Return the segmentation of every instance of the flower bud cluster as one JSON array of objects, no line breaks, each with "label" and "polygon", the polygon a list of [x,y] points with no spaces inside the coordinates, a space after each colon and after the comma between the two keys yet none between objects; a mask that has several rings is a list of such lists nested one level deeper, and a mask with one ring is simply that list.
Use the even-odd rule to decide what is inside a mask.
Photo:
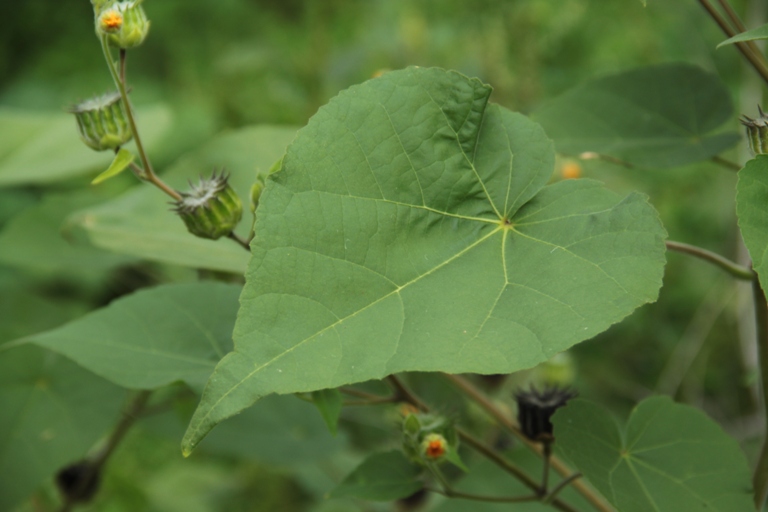
[{"label": "flower bud cluster", "polygon": [[403,450],[413,460],[421,464],[432,462],[439,462],[445,459],[451,459],[456,456],[458,445],[458,436],[450,421],[442,416],[413,412],[409,412],[403,422]]}]

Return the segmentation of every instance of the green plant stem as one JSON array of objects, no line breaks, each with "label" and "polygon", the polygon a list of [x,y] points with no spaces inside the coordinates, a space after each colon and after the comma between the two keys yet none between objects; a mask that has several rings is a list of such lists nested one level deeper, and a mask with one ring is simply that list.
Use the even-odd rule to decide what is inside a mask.
[{"label": "green plant stem", "polygon": [[[127,117],[142,164],[142,168],[143,172],[141,177],[159,188],[168,195],[177,201],[181,199],[180,193],[176,191],[162,181],[154,172],[145,150],[136,124],[132,106],[128,97],[126,85],[116,67],[111,55],[108,44],[107,37],[103,36],[101,39],[101,43],[104,56],[111,74],[121,96],[126,112]],[[125,63],[124,57],[121,63],[121,68]]]},{"label": "green plant stem", "polygon": [[549,480],[550,466],[550,462],[552,454],[552,440],[548,440],[543,443],[543,452],[542,456],[543,460],[543,471],[540,489],[541,494],[546,495],[548,492]]},{"label": "green plant stem", "polygon": [[496,451],[461,428],[455,429],[462,441],[493,462],[498,466],[514,476],[523,484],[534,492],[538,492],[540,485],[520,468],[503,457],[499,455]]},{"label": "green plant stem", "polygon": [[397,403],[401,401],[397,395],[383,396],[372,394],[349,387],[344,386],[339,388],[338,388],[340,392],[361,398],[361,400],[353,401],[346,401],[342,404],[345,406],[360,406],[377,405]]},{"label": "green plant stem", "polygon": [[250,253],[250,249],[249,242],[238,235],[233,231],[228,235],[228,238],[232,239],[242,247]]},{"label": "green plant stem", "polygon": [[729,160],[723,158],[719,156],[715,156],[711,158],[713,162],[729,170],[738,172],[742,167],[738,164]]},{"label": "green plant stem", "polygon": [[[768,83],[768,66],[761,54],[757,54],[752,51],[749,46],[741,42],[735,43],[737,48],[748,61],[765,82]],[[718,25],[725,34],[730,38],[737,35],[736,31],[732,28],[716,9],[710,4],[708,0],[699,0],[699,2]]]},{"label": "green plant stem", "polygon": [[766,419],[766,430],[761,451],[753,476],[754,497],[757,510],[762,510],[768,494],[768,303],[764,292],[758,280],[754,280],[752,285],[755,313],[756,331],[761,377],[764,412]]},{"label": "green plant stem", "polygon": [[[539,484],[535,481],[522,470],[501,456],[492,448],[486,445],[462,429],[458,428],[456,430],[461,439],[481,454],[493,462],[502,469],[509,473],[534,492],[538,493],[540,488]],[[393,387],[398,395],[398,397],[425,412],[429,412],[429,407],[418,397],[395,375],[391,375],[386,379]],[[578,512],[566,503],[557,499],[547,503],[553,507],[563,512]],[[612,512],[612,509],[597,509],[603,512]],[[539,500],[544,498],[537,494]]]},{"label": "green plant stem", "polygon": [[[536,443],[532,442],[526,438],[515,422],[500,410],[478,389],[466,379],[458,375],[442,374],[460,390],[479,405],[503,427],[509,431],[536,453],[542,455],[542,448]],[[613,512],[613,508],[608,504],[592,489],[584,481],[574,480],[572,486],[592,504],[595,509],[601,512]],[[552,468],[565,478],[570,478],[574,473],[557,456],[551,456],[550,463]]]},{"label": "green plant stem", "polygon": [[123,84],[127,83],[126,79],[127,73],[127,51],[121,48],[119,51],[120,73],[120,80]]},{"label": "green plant stem", "polygon": [[564,479],[548,493],[544,500],[545,503],[547,503],[554,499],[557,494],[570,484],[577,479],[582,477],[581,473],[577,472],[572,474],[568,477]]},{"label": "green plant stem", "polygon": [[[113,453],[130,429],[141,416],[151,395],[151,391],[146,390],[138,393],[123,412],[122,417],[109,437],[105,445],[90,461],[90,473],[84,477],[80,483],[81,488],[87,488],[93,478],[97,477]],[[73,502],[67,497],[58,512],[69,512],[77,506],[77,503]]]},{"label": "green plant stem", "polygon": [[[141,168],[132,163],[132,168],[138,177],[151,183],[178,202],[183,198],[180,193],[165,183],[154,171],[144,147],[136,123],[132,105],[127,93],[126,78],[126,69],[127,53],[125,49],[120,49],[119,56],[119,72],[112,59],[108,44],[107,35],[101,38],[102,49],[111,74],[121,96],[126,112],[131,130],[142,164]],[[250,252],[250,240],[246,240],[231,231],[228,237]]]},{"label": "green plant stem", "polygon": [[749,268],[738,264],[715,253],[699,247],[679,242],[667,240],[665,243],[668,250],[688,254],[694,256],[710,263],[720,268],[736,278],[744,280],[755,280],[756,276],[755,272]]},{"label": "green plant stem", "polygon": [[498,503],[516,503],[536,501],[539,500],[539,496],[534,495],[518,497],[496,497],[479,495],[451,490],[442,490],[426,487],[427,491],[443,495],[450,498],[471,500],[476,501]]},{"label": "green plant stem", "polygon": [[442,485],[443,491],[437,489],[427,488],[427,490],[441,494],[448,497],[476,501],[503,503],[509,503],[535,501],[541,498],[537,495],[533,495],[518,497],[494,497],[461,492],[455,491],[440,470],[438,466],[432,463],[427,463],[427,467]]},{"label": "green plant stem", "polygon": [[409,389],[405,385],[400,378],[395,375],[391,375],[387,377],[387,381],[391,384],[397,397],[401,400],[407,402],[425,412],[429,412],[429,407]]},{"label": "green plant stem", "polygon": [[[718,0],[721,6],[730,20],[733,26],[740,32],[745,32],[746,28],[741,19],[727,0]],[[761,53],[754,41],[746,41],[746,44],[749,45],[751,51],[757,55],[761,55]]]}]

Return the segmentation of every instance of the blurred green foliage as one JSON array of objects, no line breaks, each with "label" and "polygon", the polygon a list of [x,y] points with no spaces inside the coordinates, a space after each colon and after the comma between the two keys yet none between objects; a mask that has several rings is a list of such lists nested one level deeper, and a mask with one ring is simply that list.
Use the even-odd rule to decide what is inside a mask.
[{"label": "blurred green foliage", "polygon": [[[718,73],[736,99],[746,78],[735,48],[714,49],[724,38],[695,2],[652,2],[645,8],[637,1],[573,0],[218,0],[147,0],[144,5],[153,25],[147,42],[129,55],[129,80],[135,105],[168,104],[174,113],[174,124],[153,159],[159,170],[221,130],[256,124],[303,125],[317,109],[340,90],[382,71],[411,65],[451,67],[494,85],[493,101],[527,114],[542,102],[587,79],[637,66],[682,60]],[[753,441],[757,406],[749,363],[751,357],[739,342],[749,307],[744,288],[702,262],[670,253],[661,298],[603,334],[572,349],[580,393],[624,413],[641,398],[660,390],[702,408],[747,446]],[[0,343],[63,323],[128,292],[155,283],[195,280],[195,272],[170,265],[148,264],[83,246],[69,247],[63,222],[69,212],[115,197],[138,184],[126,174],[94,191],[83,178],[0,190],[0,240],[17,240],[0,244]],[[290,472],[248,461],[247,457],[203,455],[182,462],[176,438],[137,428],[112,461],[102,497],[85,511],[220,511],[379,510],[351,502],[319,505],[330,481],[338,481],[359,461],[358,452],[397,444],[393,411],[344,409],[340,425],[351,432],[353,450],[324,463]],[[93,31],[92,9],[89,0],[59,0],[55,2],[0,2],[0,107],[62,115],[65,106],[113,87]],[[600,179],[622,194],[635,189],[648,193],[672,239],[703,246],[735,259],[743,257],[734,212],[735,176],[710,163],[660,171],[641,171],[598,161],[582,162],[584,176]],[[56,499],[51,483],[21,510],[49,510]],[[454,406],[470,425],[479,413]],[[422,390],[444,400],[448,392],[439,388]],[[502,401],[510,402],[508,385],[498,392]],[[20,243],[29,248],[28,258],[18,254]],[[88,280],[83,279],[83,261],[89,261]],[[72,120],[72,144],[80,144]],[[741,11],[746,1],[733,3]]]}]

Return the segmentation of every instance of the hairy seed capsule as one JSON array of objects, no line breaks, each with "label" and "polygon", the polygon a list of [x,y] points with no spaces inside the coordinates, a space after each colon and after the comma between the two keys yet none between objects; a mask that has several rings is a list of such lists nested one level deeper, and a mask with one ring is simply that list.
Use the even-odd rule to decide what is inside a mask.
[{"label": "hairy seed capsule", "polygon": [[75,115],[79,132],[82,139],[88,146],[97,151],[114,150],[131,140],[132,134],[127,118],[126,111],[119,93],[113,92],[83,101],[70,108],[69,112]]},{"label": "hairy seed capsule", "polygon": [[175,210],[184,222],[190,233],[200,237],[214,240],[231,233],[242,217],[242,204],[240,199],[228,183],[228,178],[223,172],[219,176],[215,171],[210,179],[201,179],[197,185],[190,184],[192,188],[187,192],[181,194],[183,198],[175,203]]},{"label": "hairy seed capsule", "polygon": [[749,117],[745,115],[741,117],[740,121],[746,128],[749,146],[754,155],[763,154],[768,153],[768,118],[759,105],[758,106],[759,116],[755,119]]}]

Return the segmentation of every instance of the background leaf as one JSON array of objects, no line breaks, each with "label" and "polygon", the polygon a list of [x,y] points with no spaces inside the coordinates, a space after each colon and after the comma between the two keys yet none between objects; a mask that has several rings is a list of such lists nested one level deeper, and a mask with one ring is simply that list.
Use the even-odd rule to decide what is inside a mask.
[{"label": "background leaf", "polygon": [[[0,187],[34,183],[48,183],[86,174],[96,169],[108,166],[113,156],[110,152],[95,152],[79,140],[74,116],[62,112],[46,114],[0,107]],[[142,139],[149,152],[171,125],[171,113],[167,106],[159,105],[151,107],[145,107],[137,110],[137,118],[141,128]],[[134,143],[130,142],[127,147],[133,148]]]},{"label": "background leaf", "polygon": [[331,497],[337,498],[350,496],[373,501],[390,501],[409,496],[423,487],[423,482],[419,481],[418,476],[422,473],[422,468],[411,462],[399,451],[372,454],[331,492]]},{"label": "background leaf", "polygon": [[[154,260],[193,267],[227,271],[242,274],[247,264],[249,254],[231,240],[212,241],[190,235],[178,216],[169,211],[168,198],[161,191],[149,186],[141,186],[116,199],[73,215],[69,222],[94,245],[117,252]],[[225,168],[230,175],[230,183],[241,198],[244,205],[248,205],[251,185],[259,174],[266,174],[273,163],[283,155],[286,147],[296,134],[293,128],[264,126],[247,128],[220,135],[199,149],[183,157],[161,177],[173,187],[182,190],[188,189],[187,180],[197,181],[200,175],[209,176],[214,168]],[[248,236],[252,218],[246,213],[236,231],[244,237]]]},{"label": "background leaf", "polygon": [[768,39],[768,23],[759,27],[741,33],[724,41],[717,45],[717,48],[727,45],[745,41]]},{"label": "background leaf", "polygon": [[709,159],[734,145],[740,139],[737,133],[716,131],[733,116],[733,108],[729,93],[717,76],[689,64],[665,64],[636,69],[587,82],[542,105],[534,113],[533,118],[543,126],[549,136],[553,138],[559,152],[570,155],[577,155],[583,152],[595,152],[617,158],[637,166],[653,168],[673,167]]},{"label": "background leaf", "polygon": [[231,347],[231,337],[240,286],[201,281],[201,283],[166,285],[142,291],[115,301],[110,305],[54,330],[26,338],[31,342],[63,354],[89,370],[123,387],[138,389],[152,389],[182,380],[195,390],[200,391],[216,363]]},{"label": "background leaf", "polygon": [[104,274],[120,266],[136,262],[135,258],[111,253],[82,244],[73,243],[71,233],[62,232],[62,221],[72,212],[93,204],[104,199],[100,192],[94,189],[46,195],[41,202],[24,210],[9,221],[0,232],[0,263],[22,270],[27,274],[60,280],[69,279],[82,283],[93,283],[103,280]]},{"label": "background leaf", "polygon": [[657,296],[664,264],[663,227],[644,197],[635,193],[623,199],[589,180],[572,180],[545,187],[553,168],[553,148],[540,127],[523,116],[486,103],[491,89],[476,79],[438,69],[409,68],[346,90],[317,113],[288,149],[282,170],[271,177],[261,198],[251,261],[235,330],[236,350],[219,363],[184,440],[186,453],[216,424],[267,394],[323,389],[406,371],[508,373],[534,365],[599,332]]},{"label": "background leaf", "polygon": [[695,408],[678,404],[666,397],[654,397],[643,401],[633,411],[625,428],[621,428],[605,409],[590,402],[576,399],[557,412],[553,419],[557,445],[595,487],[621,512],[703,510],[729,512],[753,511],[750,470],[737,442],[722,431],[720,427]]},{"label": "background leaf", "polygon": [[79,460],[116,421],[125,396],[125,391],[84,370],[71,361],[41,348],[28,345],[0,351],[0,402],[2,409],[0,416],[0,510],[12,510],[44,481],[66,464]]},{"label": "background leaf", "polygon": [[753,267],[757,273],[764,289],[768,288],[768,259],[765,254],[768,249],[768,155],[759,155],[754,159],[748,161],[740,171],[737,186],[736,211],[742,236],[751,256]]}]

